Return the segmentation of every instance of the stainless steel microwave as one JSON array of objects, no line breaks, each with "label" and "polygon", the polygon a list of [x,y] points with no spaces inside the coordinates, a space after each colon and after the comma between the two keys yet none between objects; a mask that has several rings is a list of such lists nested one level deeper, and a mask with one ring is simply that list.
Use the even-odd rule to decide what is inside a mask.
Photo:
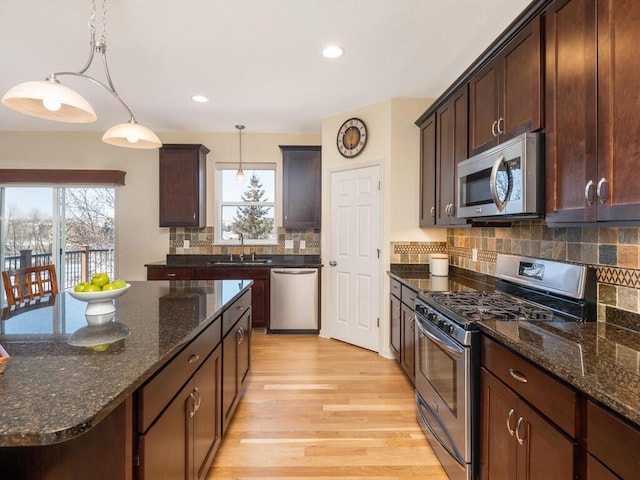
[{"label": "stainless steel microwave", "polygon": [[543,133],[526,133],[461,162],[457,166],[457,189],[456,206],[457,216],[461,218],[522,216],[535,217],[542,216],[544,212],[544,182]]}]

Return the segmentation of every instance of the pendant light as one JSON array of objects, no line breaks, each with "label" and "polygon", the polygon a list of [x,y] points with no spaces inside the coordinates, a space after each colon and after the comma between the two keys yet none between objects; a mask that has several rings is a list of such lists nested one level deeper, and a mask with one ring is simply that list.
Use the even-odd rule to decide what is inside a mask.
[{"label": "pendant light", "polygon": [[[71,123],[91,123],[98,118],[89,102],[81,95],[72,89],[61,84],[57,77],[68,75],[84,78],[104,88],[117,100],[130,116],[128,122],[118,124],[106,131],[102,138],[105,143],[128,148],[149,149],[162,147],[162,143],[154,132],[138,123],[130,109],[118,94],[113,84],[108,68],[106,54],[106,0],[102,1],[102,33],[100,41],[96,42],[96,0],[91,0],[92,10],[89,23],[90,35],[90,50],[89,57],[84,67],[77,72],[62,71],[53,73],[44,80],[24,82],[10,89],[2,98],[2,102],[6,107],[31,116],[56,121]],[[104,83],[86,74],[94,59],[96,53],[101,57],[106,79]]]},{"label": "pendant light", "polygon": [[238,181],[243,181],[245,177],[242,167],[242,130],[246,128],[245,127],[244,125],[235,125],[235,128],[238,129],[239,141],[239,167],[237,172],[235,178]]}]

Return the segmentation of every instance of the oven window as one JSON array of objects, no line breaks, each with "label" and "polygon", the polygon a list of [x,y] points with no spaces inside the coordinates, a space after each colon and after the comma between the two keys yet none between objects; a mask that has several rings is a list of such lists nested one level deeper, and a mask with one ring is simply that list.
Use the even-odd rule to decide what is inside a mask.
[{"label": "oven window", "polygon": [[420,335],[420,369],[422,374],[432,386],[446,404],[447,404],[453,415],[457,417],[457,385],[458,381],[457,374],[457,360],[449,354],[437,344],[431,341],[426,336]]}]

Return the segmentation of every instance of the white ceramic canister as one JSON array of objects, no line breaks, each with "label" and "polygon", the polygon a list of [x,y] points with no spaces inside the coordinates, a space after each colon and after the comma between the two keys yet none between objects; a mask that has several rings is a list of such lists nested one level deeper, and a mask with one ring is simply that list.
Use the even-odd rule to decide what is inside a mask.
[{"label": "white ceramic canister", "polygon": [[449,259],[448,254],[430,254],[430,271],[431,275],[436,276],[448,276]]}]

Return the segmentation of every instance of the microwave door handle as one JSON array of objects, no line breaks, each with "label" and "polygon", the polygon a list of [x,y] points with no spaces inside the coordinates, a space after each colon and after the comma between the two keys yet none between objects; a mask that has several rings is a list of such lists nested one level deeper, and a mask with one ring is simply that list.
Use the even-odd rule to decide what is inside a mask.
[{"label": "microwave door handle", "polygon": [[492,198],[499,211],[501,212],[504,210],[507,198],[504,203],[499,199],[497,192],[497,188],[496,183],[499,170],[505,159],[504,155],[502,153],[496,160],[493,165],[490,177],[490,190]]}]

